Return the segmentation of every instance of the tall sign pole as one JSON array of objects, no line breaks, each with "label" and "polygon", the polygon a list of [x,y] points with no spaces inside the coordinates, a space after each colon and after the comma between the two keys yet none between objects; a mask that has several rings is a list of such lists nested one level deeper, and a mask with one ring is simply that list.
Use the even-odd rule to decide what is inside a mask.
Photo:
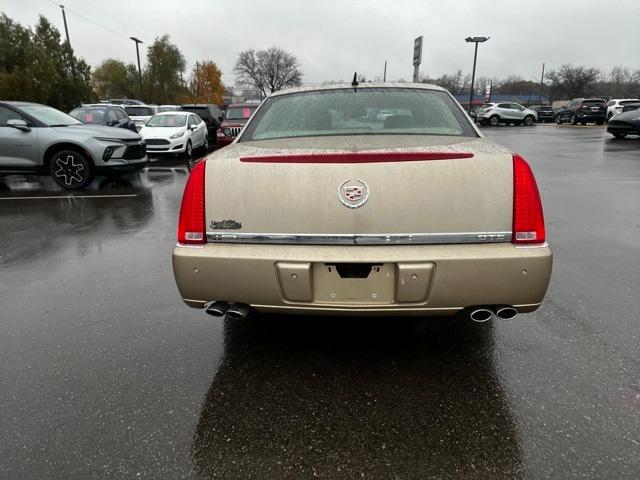
[{"label": "tall sign pole", "polygon": [[544,83],[543,82],[544,80],[545,64],[543,61],[542,68],[542,72],[541,76],[539,94],[538,103],[542,103],[542,99],[543,87]]},{"label": "tall sign pole", "polygon": [[144,42],[135,37],[130,37],[131,40],[135,42],[136,46],[136,51],[138,68],[139,78],[140,97],[144,96],[143,95],[143,86],[141,68],[140,58],[139,51],[139,44]]},{"label": "tall sign pole", "polygon": [[413,77],[413,82],[415,83],[419,82],[419,67],[421,63],[422,55],[423,36],[420,36],[414,39],[413,64],[414,68]]}]

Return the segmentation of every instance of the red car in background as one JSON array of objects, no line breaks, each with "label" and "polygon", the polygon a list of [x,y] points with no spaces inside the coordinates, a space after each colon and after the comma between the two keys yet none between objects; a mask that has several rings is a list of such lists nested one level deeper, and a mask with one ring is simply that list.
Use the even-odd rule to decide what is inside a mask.
[{"label": "red car in background", "polygon": [[224,115],[223,121],[220,127],[217,131],[217,146],[220,148],[232,143],[235,138],[240,132],[246,123],[255,111],[259,105],[255,103],[251,104],[247,103],[229,104]]}]

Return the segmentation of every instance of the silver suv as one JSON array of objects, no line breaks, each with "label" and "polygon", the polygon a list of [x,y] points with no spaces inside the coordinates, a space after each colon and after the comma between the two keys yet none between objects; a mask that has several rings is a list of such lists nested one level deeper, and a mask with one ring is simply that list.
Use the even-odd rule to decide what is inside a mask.
[{"label": "silver suv", "polygon": [[538,116],[536,111],[526,108],[519,104],[515,103],[488,103],[484,105],[478,110],[477,117],[477,121],[484,125],[496,126],[500,123],[512,123],[516,125],[524,124],[528,126],[537,121]]},{"label": "silver suv", "polygon": [[34,103],[0,101],[0,173],[49,173],[56,183],[67,189],[79,189],[89,184],[96,174],[113,175],[142,168],[147,164],[146,145],[139,135],[128,130],[102,126],[87,125],[68,115],[51,107]]}]

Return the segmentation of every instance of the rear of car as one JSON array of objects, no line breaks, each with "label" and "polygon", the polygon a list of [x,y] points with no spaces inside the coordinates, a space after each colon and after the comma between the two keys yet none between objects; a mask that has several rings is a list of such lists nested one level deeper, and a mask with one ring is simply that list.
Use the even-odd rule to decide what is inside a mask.
[{"label": "rear of car", "polygon": [[540,123],[549,123],[554,121],[555,117],[555,113],[553,107],[549,105],[538,105],[531,107],[537,114],[538,119],[536,120]]},{"label": "rear of car", "polygon": [[220,127],[217,132],[217,144],[219,147],[223,147],[232,143],[239,134],[244,126],[248,121],[259,105],[253,104],[233,104],[228,106],[225,112],[223,120]]},{"label": "rear of car", "polygon": [[186,104],[181,106],[182,110],[196,114],[206,123],[208,138],[215,141],[216,137],[216,133],[219,127],[223,117],[223,113],[217,105],[213,104]]},{"label": "rear of car", "polygon": [[243,316],[251,308],[266,312],[360,315],[450,315],[465,309],[485,312],[485,321],[507,306],[512,314],[535,310],[543,300],[551,272],[552,254],[546,242],[541,202],[531,169],[521,157],[481,137],[452,96],[439,87],[408,84],[368,84],[357,89],[338,86],[275,93],[261,105],[234,144],[215,153],[194,168],[186,186],[179,220],[178,243],[173,252],[174,277],[186,304],[215,313]]},{"label": "rear of car", "polygon": [[125,105],[124,108],[130,119],[134,122],[137,132],[145,125],[147,121],[157,113],[156,107],[148,105]]},{"label": "rear of car", "polygon": [[586,123],[594,123],[601,125],[605,123],[607,112],[607,106],[603,99],[597,98],[579,98],[571,101],[566,107],[557,112],[556,119],[556,123],[560,124],[566,122],[568,122],[574,125],[579,124],[586,125]]},{"label": "rear of car", "polygon": [[624,111],[624,106],[627,105],[636,103],[640,102],[640,100],[631,98],[629,99],[613,99],[607,102],[607,122],[614,116]]}]

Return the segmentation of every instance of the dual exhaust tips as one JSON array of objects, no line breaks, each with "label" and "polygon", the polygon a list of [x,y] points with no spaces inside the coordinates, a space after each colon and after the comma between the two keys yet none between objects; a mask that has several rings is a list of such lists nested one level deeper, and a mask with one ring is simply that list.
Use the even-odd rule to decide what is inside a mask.
[{"label": "dual exhaust tips", "polygon": [[246,304],[222,302],[220,301],[215,301],[205,307],[206,309],[206,313],[216,317],[224,317],[225,315],[233,319],[241,319],[246,318],[250,311],[250,307]]},{"label": "dual exhaust tips", "polygon": [[505,320],[513,319],[519,314],[516,308],[508,306],[504,306],[502,307],[498,307],[494,310],[487,308],[477,308],[473,309],[470,313],[470,317],[472,321],[479,323],[483,323],[488,321],[495,317]]}]

